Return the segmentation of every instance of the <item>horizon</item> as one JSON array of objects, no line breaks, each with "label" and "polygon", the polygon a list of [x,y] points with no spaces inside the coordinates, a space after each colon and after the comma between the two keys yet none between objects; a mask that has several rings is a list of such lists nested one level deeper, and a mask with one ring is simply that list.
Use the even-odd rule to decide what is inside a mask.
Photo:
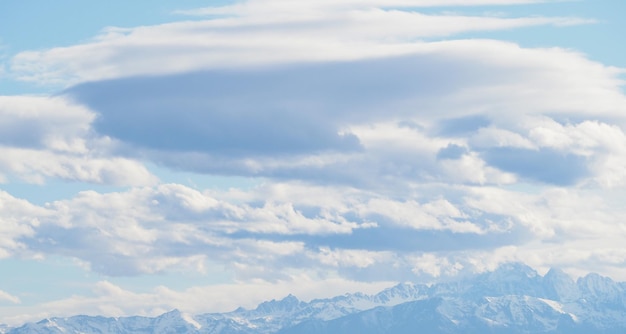
[{"label": "horizon", "polygon": [[626,56],[626,45],[620,42],[626,1],[484,0],[305,1],[294,4],[280,0],[204,1],[200,0],[85,3],[77,0],[0,2],[0,268],[5,275],[0,276],[0,323],[15,324],[85,312],[107,316],[158,315],[168,308],[196,314],[249,306],[290,293],[307,300],[357,292],[373,293],[401,282],[439,282],[493,270],[506,263],[524,263],[543,275],[555,266],[575,279],[594,272],[620,282],[626,281],[626,206]]}]

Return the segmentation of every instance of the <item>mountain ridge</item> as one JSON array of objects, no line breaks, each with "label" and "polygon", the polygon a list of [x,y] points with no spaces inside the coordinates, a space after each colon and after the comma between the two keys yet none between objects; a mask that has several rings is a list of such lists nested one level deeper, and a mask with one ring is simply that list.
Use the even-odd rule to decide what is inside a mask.
[{"label": "mountain ridge", "polygon": [[591,273],[575,281],[560,269],[551,269],[543,276],[524,264],[513,263],[504,265],[493,271],[478,274],[455,281],[427,285],[408,283],[401,283],[372,295],[355,293],[304,302],[291,294],[282,299],[262,302],[254,309],[239,308],[231,312],[191,315],[174,310],[157,317],[131,317],[111,318],[81,315],[67,318],[51,318],[13,328],[0,326],[0,333],[12,334],[29,333],[143,333],[275,334],[340,334],[345,333],[402,334],[416,328],[426,329],[430,333],[621,333],[626,332],[626,285],[600,275]]}]

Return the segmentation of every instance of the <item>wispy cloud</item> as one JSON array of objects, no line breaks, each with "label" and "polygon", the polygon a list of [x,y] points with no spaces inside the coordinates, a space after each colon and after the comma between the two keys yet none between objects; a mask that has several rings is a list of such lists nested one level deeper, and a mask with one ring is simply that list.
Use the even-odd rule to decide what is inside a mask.
[{"label": "wispy cloud", "polygon": [[189,10],[179,10],[174,13],[186,15],[256,15],[260,12],[266,12],[274,15],[321,11],[334,11],[350,9],[393,8],[407,8],[477,6],[498,5],[504,6],[511,5],[532,4],[543,3],[558,2],[561,0],[463,0],[395,0],[387,1],[375,0],[359,1],[353,0],[331,1],[319,1],[307,3],[296,3],[280,0],[250,0],[231,5],[207,7]]},{"label": "wispy cloud", "polygon": [[[380,7],[390,5],[373,2],[366,5],[354,1],[312,4],[266,1],[253,1],[236,5],[202,10],[203,13],[230,14],[234,16],[204,21],[192,21],[134,28],[109,28],[93,41],[83,44],[40,51],[27,51],[17,54],[11,61],[11,75],[18,79],[43,83],[69,83],[137,75],[169,74],[207,69],[302,62],[349,60],[399,55],[429,50],[428,44],[418,42],[426,38],[442,37],[476,31],[489,31],[547,25],[568,25],[590,23],[587,19],[560,17],[530,17],[508,18],[488,16],[426,15],[415,11],[396,9],[384,9]],[[431,5],[435,2],[415,2],[415,5]],[[399,2],[407,6],[413,6],[414,2]],[[483,3],[514,3],[493,1]]]}]

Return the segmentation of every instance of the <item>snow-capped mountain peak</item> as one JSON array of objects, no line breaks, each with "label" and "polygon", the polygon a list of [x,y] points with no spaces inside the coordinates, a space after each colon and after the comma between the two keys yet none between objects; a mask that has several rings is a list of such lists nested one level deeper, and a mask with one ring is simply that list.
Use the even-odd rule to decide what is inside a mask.
[{"label": "snow-capped mountain peak", "polygon": [[396,334],[413,333],[416,329],[431,333],[626,333],[626,286],[597,274],[590,274],[575,281],[560,269],[552,269],[543,277],[534,270],[522,264],[515,263],[503,266],[495,271],[464,278],[458,281],[428,285],[402,283],[372,295],[357,293],[305,302],[292,295],[261,303],[253,310],[239,308],[233,312],[192,315],[174,309],[156,318],[140,317],[111,318],[86,316],[76,316],[68,318],[52,318],[14,328],[0,325],[0,333],[12,334],[29,333],[199,333],[214,334],[326,334],[359,333]]},{"label": "snow-capped mountain peak", "polygon": [[566,302],[571,302],[580,298],[581,294],[579,287],[573,279],[563,271],[557,268],[551,268],[543,278],[544,284],[546,291],[546,297],[554,300],[558,300]]},{"label": "snow-capped mountain peak", "polygon": [[264,313],[287,312],[291,312],[297,309],[301,303],[299,299],[291,294],[290,294],[284,298],[280,300],[274,300],[262,303],[257,306],[256,311]]}]

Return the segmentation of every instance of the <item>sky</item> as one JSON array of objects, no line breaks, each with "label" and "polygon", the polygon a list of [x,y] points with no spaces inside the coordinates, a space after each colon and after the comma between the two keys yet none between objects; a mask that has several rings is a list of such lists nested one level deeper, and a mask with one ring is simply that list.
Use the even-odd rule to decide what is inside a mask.
[{"label": "sky", "polygon": [[357,291],[372,293],[399,282],[433,283],[491,270],[506,262],[524,262],[542,273],[555,266],[577,277],[593,272],[626,281],[626,107],[626,49],[620,32],[626,31],[626,2],[619,0],[544,1],[540,0],[339,0],[295,1],[273,0],[221,1],[112,0],[106,2],[23,0],[0,3],[0,323],[15,325],[48,317],[81,314],[112,316],[141,315],[154,316],[175,308],[188,313],[225,312],[292,293],[304,301]]}]

